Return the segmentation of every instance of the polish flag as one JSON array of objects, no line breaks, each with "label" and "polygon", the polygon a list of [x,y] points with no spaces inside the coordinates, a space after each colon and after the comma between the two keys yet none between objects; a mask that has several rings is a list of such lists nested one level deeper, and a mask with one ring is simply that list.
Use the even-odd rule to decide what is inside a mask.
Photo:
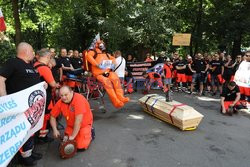
[{"label": "polish flag", "polygon": [[3,31],[7,30],[6,29],[6,27],[3,14],[0,8],[0,32]]}]

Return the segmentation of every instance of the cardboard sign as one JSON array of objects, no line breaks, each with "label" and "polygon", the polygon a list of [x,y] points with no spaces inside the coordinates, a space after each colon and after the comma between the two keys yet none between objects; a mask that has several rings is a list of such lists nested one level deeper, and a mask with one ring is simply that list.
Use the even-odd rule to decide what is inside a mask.
[{"label": "cardboard sign", "polygon": [[185,33],[175,33],[173,37],[172,45],[175,46],[190,46],[191,34]]}]

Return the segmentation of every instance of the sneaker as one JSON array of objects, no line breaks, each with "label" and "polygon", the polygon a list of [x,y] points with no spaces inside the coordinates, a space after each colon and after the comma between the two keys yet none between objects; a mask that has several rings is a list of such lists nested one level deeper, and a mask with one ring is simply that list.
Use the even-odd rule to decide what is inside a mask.
[{"label": "sneaker", "polygon": [[32,153],[31,157],[35,160],[39,160],[42,159],[43,155],[39,153],[32,152]]},{"label": "sneaker", "polygon": [[29,157],[23,158],[24,157],[20,158],[20,162],[22,165],[29,166],[35,166],[37,163],[36,159],[35,161],[30,155]]}]

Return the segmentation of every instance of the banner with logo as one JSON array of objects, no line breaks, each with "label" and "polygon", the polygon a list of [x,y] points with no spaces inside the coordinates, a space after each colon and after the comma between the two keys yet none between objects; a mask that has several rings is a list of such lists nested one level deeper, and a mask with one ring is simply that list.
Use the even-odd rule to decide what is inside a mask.
[{"label": "banner with logo", "polygon": [[14,156],[22,146],[29,138],[32,135],[42,127],[44,115],[46,99],[46,91],[44,88],[44,82],[40,83],[19,92],[12,94],[6,96],[0,97],[0,167],[4,167],[8,165],[8,164]]},{"label": "banner with logo", "polygon": [[161,75],[163,74],[163,71],[164,63],[159,63],[155,65],[147,70],[147,73],[151,72],[155,72]]},{"label": "banner with logo", "polygon": [[243,61],[240,65],[238,69],[235,74],[234,80],[238,86],[245,87],[246,87],[250,88],[250,62]]}]

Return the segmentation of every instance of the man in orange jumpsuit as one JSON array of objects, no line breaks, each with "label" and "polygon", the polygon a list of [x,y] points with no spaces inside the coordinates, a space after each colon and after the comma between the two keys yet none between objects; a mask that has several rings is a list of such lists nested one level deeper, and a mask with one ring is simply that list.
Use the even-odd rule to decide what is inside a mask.
[{"label": "man in orange jumpsuit", "polygon": [[81,94],[73,92],[71,88],[68,86],[63,86],[60,90],[60,96],[61,98],[52,109],[51,114],[50,122],[53,130],[53,134],[57,139],[60,135],[60,133],[57,128],[57,124],[56,119],[60,114],[61,112],[64,117],[65,117],[67,126],[64,133],[68,138],[68,140],[75,140],[77,144],[77,149],[87,149],[89,146],[93,137],[92,134],[93,116],[88,101]]},{"label": "man in orange jumpsuit", "polygon": [[115,60],[114,57],[113,57],[106,53],[105,52],[106,49],[104,44],[103,41],[97,40],[96,44],[94,49],[89,51],[87,55],[87,59],[90,63],[92,66],[91,65],[91,70],[93,75],[98,81],[102,83],[113,105],[117,108],[123,107],[125,103],[129,101],[129,97],[124,97],[124,93],[122,88],[120,82],[119,78],[116,73],[111,70],[114,69]]},{"label": "man in orange jumpsuit", "polygon": [[50,116],[50,112],[52,108],[52,89],[59,88],[60,84],[56,83],[51,70],[48,66],[49,63],[51,59],[51,53],[49,49],[45,49],[45,48],[38,51],[38,53],[37,62],[34,63],[34,67],[38,72],[42,81],[44,81],[48,84],[48,88],[46,90],[47,95],[46,100],[46,106],[44,120],[43,126],[41,130],[40,129],[39,139],[44,142],[48,142],[52,141],[47,135],[49,131],[48,128],[47,123],[49,120]]}]

